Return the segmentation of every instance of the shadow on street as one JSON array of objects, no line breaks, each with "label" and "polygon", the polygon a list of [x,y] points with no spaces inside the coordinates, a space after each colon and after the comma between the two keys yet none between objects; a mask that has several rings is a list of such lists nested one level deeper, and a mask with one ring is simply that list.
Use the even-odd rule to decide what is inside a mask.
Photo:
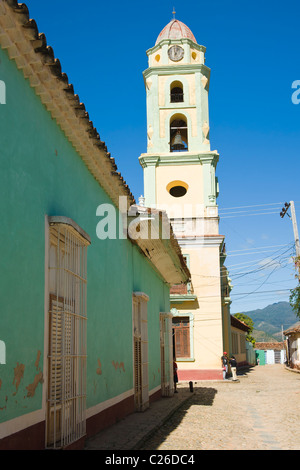
[{"label": "shadow on street", "polygon": [[[190,407],[195,405],[208,406],[212,406],[214,401],[215,395],[217,394],[217,390],[212,387],[199,387],[197,386],[194,390],[194,392],[189,399],[180,406],[163,426],[158,430],[154,431],[152,435],[146,440],[140,448],[142,450],[153,449],[157,448],[160,444],[164,442],[171,432],[179,426],[181,422],[184,418]],[[185,391],[189,390],[182,387],[179,389],[179,393],[184,390]]]}]

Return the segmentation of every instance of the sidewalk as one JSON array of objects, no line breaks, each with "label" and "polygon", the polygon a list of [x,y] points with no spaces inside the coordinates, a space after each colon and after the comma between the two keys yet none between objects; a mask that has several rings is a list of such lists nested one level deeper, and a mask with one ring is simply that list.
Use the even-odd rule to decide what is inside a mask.
[{"label": "sidewalk", "polygon": [[147,438],[164,424],[176,411],[176,410],[193,396],[194,392],[191,392],[187,383],[178,384],[178,393],[170,397],[163,397],[150,404],[150,406],[146,411],[139,413],[134,413],[126,417],[119,422],[102,431],[94,436],[86,440],[85,446],[85,450],[135,450],[139,448]]}]

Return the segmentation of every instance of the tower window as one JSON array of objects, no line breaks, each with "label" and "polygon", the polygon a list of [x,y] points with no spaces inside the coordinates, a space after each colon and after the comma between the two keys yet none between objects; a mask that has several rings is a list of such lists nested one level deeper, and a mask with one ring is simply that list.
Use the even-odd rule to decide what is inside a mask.
[{"label": "tower window", "polygon": [[181,186],[173,186],[175,187],[171,188],[170,193],[173,197],[181,197],[185,195],[187,191],[185,187]]},{"label": "tower window", "polygon": [[170,152],[179,151],[188,151],[188,132],[186,120],[185,116],[181,115],[175,115],[171,121],[170,126]]},{"label": "tower window", "polygon": [[169,183],[166,188],[170,195],[174,197],[180,197],[184,196],[187,192],[188,188],[188,186],[185,182],[177,180]]},{"label": "tower window", "polygon": [[171,84],[170,95],[170,102],[173,103],[182,102],[184,101],[183,86],[181,82],[177,81],[176,81]]}]

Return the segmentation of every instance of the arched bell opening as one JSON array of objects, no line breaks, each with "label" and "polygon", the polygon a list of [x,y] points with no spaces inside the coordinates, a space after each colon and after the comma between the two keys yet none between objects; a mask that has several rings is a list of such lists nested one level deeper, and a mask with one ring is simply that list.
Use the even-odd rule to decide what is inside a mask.
[{"label": "arched bell opening", "polygon": [[181,115],[176,115],[171,118],[170,127],[170,151],[173,152],[188,151],[188,129],[186,120],[185,116]]},{"label": "arched bell opening", "polygon": [[182,102],[184,101],[183,84],[179,81],[175,81],[171,83],[170,88],[170,102],[173,103]]}]

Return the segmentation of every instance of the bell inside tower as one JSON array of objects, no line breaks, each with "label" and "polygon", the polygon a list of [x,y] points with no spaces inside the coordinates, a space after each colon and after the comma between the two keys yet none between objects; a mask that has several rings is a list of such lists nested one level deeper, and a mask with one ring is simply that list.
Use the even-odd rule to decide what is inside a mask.
[{"label": "bell inside tower", "polygon": [[188,130],[186,121],[184,120],[184,116],[173,119],[170,124],[170,151],[173,152],[188,151],[188,134],[187,130]]}]

